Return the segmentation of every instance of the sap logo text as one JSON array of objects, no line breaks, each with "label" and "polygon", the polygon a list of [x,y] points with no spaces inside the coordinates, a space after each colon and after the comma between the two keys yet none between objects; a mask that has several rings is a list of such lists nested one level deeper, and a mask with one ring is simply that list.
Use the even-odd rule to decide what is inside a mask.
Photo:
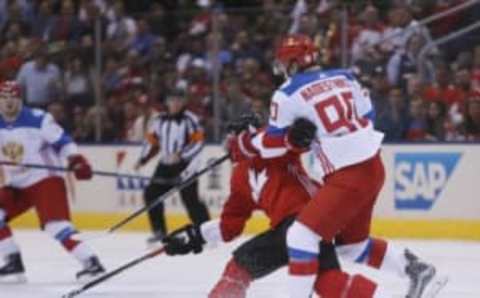
[{"label": "sap logo text", "polygon": [[462,153],[397,153],[395,156],[395,187],[394,192],[396,209],[410,209],[427,210],[431,209],[436,200],[437,200],[447,184],[447,182],[459,160]]}]

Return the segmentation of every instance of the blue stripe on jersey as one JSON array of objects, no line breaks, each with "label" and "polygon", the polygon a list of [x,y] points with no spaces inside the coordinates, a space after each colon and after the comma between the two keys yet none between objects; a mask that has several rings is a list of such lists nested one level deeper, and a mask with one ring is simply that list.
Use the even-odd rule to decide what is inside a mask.
[{"label": "blue stripe on jersey", "polygon": [[293,94],[296,91],[303,86],[312,82],[316,80],[329,78],[336,76],[345,76],[349,80],[354,80],[354,76],[352,72],[346,69],[334,69],[330,70],[322,71],[323,70],[315,71],[311,71],[297,74],[293,76],[289,84],[281,89],[279,89],[289,96]]},{"label": "blue stripe on jersey", "polygon": [[357,263],[363,263],[366,259],[370,253],[370,252],[372,248],[372,241],[370,237],[368,240],[368,242],[364,250],[361,254],[355,261]]},{"label": "blue stripe on jersey", "polygon": [[284,135],[286,133],[288,128],[279,128],[275,126],[271,126],[271,125],[267,127],[266,132],[269,135],[274,136],[279,135],[277,136]]},{"label": "blue stripe on jersey", "polygon": [[375,121],[376,117],[376,113],[374,109],[371,110],[364,115],[362,116],[367,118],[369,119],[373,122]]},{"label": "blue stripe on jersey", "polygon": [[55,235],[55,239],[61,242],[62,242],[68,239],[72,235],[76,233],[76,230],[73,228],[71,227],[67,227],[65,228]]},{"label": "blue stripe on jersey", "polygon": [[293,259],[303,261],[309,261],[317,258],[318,254],[302,250],[292,248],[288,248],[288,256]]},{"label": "blue stripe on jersey", "polygon": [[29,128],[36,128],[40,129],[44,118],[45,114],[39,110],[34,110],[30,108],[26,107],[22,107],[19,115],[16,120],[12,123],[6,123],[0,115],[0,129],[11,128],[22,128],[20,127]]},{"label": "blue stripe on jersey", "polygon": [[58,153],[63,147],[64,146],[73,142],[72,138],[66,133],[64,132],[58,140],[52,144],[53,149]]}]

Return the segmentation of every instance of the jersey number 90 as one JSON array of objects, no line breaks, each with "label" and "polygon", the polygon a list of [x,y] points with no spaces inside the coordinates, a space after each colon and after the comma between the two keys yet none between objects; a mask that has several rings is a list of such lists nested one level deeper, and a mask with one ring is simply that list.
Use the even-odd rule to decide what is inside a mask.
[{"label": "jersey number 90", "polygon": [[353,132],[368,125],[368,119],[359,116],[356,109],[351,92],[342,92],[339,96],[335,95],[327,98],[315,104],[314,106],[321,121],[327,133],[334,134],[346,129],[349,132]]}]

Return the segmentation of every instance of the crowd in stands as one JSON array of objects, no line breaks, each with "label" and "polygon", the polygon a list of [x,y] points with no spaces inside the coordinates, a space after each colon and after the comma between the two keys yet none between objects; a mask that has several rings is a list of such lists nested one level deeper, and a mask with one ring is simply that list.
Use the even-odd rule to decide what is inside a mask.
[{"label": "crowd in stands", "polygon": [[[163,1],[79,0],[0,0],[0,79],[16,79],[21,84],[26,105],[47,109],[79,142],[140,142],[154,116],[164,108],[164,98],[168,90],[182,88],[185,92],[189,107],[200,116],[205,126],[209,140],[213,140],[215,124],[224,133],[224,123],[251,109],[267,116],[271,93],[284,79],[274,76],[271,71],[275,46],[285,33],[302,33],[312,37],[320,51],[319,61],[325,69],[342,67],[347,64],[369,90],[376,109],[376,127],[386,133],[386,141],[480,141],[480,38],[477,30],[440,45],[425,47],[433,41],[479,20],[480,9],[477,5],[424,25],[417,21],[466,2],[462,0],[394,0],[389,1],[307,0],[248,0],[244,1],[196,0]],[[345,39],[348,45],[346,59],[342,49]],[[342,27],[345,13],[348,26]]]}]

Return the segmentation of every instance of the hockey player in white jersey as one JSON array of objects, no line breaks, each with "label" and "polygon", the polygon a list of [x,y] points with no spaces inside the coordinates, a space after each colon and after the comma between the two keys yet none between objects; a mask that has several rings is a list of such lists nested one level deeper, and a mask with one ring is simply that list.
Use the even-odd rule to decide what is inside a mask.
[{"label": "hockey player in white jersey", "polygon": [[[399,248],[381,239],[370,237],[370,225],[373,208],[385,178],[384,167],[379,153],[383,134],[374,129],[371,119],[374,113],[370,99],[349,71],[340,69],[324,71],[316,65],[317,51],[309,37],[302,35],[291,35],[283,39],[276,53],[276,69],[287,77],[287,81],[275,92],[272,99],[269,125],[264,131],[253,136],[245,132],[230,140],[228,145],[233,159],[242,160],[259,155],[266,159],[283,155],[289,151],[303,152],[311,149],[318,160],[320,177],[324,183],[315,196],[300,212],[287,234],[287,243],[289,255],[289,288],[291,298],[307,298],[312,294],[315,278],[321,280],[318,270],[319,240],[334,241],[340,258],[349,260],[383,270],[394,272],[411,280],[407,298],[434,297],[448,279],[437,274],[435,267],[420,260],[408,250]],[[374,297],[389,297],[388,291],[377,284]]]},{"label": "hockey player in white jersey", "polygon": [[[0,267],[0,281],[25,281],[25,271],[19,248],[13,239],[11,230],[9,226],[10,221],[32,208],[36,210],[42,229],[48,233],[82,264],[83,269],[77,273],[77,279],[82,280],[93,277],[105,271],[94,252],[84,243],[74,239],[73,235],[77,232],[71,222],[65,182],[62,176],[57,172],[48,170],[32,169],[15,165],[2,166],[3,182],[0,191],[0,256],[6,261]],[[53,119],[51,115],[40,110],[27,108],[22,104],[19,85],[13,81],[0,82],[0,160],[11,163],[27,163],[57,166],[66,161],[77,179],[82,180],[91,179],[92,171],[86,159],[78,153],[77,146],[70,137]]]}]

